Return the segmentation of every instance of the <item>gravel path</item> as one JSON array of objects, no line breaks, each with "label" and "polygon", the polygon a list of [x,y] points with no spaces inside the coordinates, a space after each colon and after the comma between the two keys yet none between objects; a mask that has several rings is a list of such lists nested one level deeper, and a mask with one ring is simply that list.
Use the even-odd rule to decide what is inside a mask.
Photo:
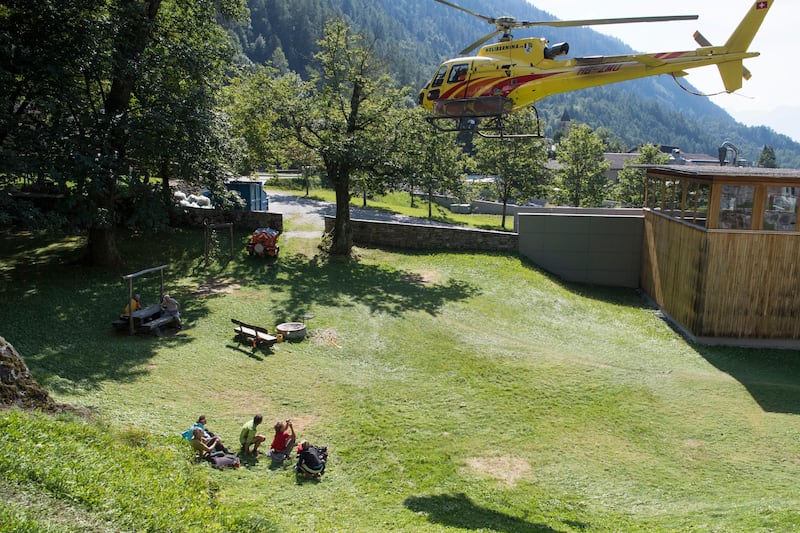
[{"label": "gravel path", "polygon": [[[305,238],[321,237],[324,230],[324,216],[335,216],[335,204],[288,194],[282,191],[268,190],[269,204],[269,211],[283,214],[286,219],[291,221],[293,225],[304,227],[318,227],[318,230],[309,231],[285,232],[283,236]],[[431,220],[401,215],[381,210],[358,207],[351,207],[351,218],[355,219],[379,221],[392,221],[426,225],[449,226],[453,225]]]}]

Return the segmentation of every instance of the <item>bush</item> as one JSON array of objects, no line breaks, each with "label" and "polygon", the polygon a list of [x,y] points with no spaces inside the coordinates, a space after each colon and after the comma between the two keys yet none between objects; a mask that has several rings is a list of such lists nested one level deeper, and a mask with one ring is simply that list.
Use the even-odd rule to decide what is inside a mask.
[{"label": "bush", "polygon": [[7,191],[1,191],[0,196],[0,227],[15,227],[30,230],[42,230],[54,232],[65,231],[70,225],[68,219],[62,214],[55,210],[46,212],[41,209],[31,202],[26,200],[15,198]]}]

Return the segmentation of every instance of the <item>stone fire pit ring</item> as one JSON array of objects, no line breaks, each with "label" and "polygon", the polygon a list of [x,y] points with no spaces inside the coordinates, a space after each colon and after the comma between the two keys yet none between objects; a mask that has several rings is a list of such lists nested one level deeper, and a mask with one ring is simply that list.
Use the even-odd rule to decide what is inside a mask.
[{"label": "stone fire pit ring", "polygon": [[301,322],[286,322],[288,323],[283,323],[276,326],[276,331],[283,335],[284,339],[289,340],[299,340],[304,339],[307,335],[307,331],[305,323]]}]

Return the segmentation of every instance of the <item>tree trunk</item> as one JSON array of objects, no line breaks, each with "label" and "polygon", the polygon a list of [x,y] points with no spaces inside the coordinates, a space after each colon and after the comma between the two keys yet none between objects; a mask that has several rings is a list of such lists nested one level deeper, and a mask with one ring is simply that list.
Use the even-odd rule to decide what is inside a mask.
[{"label": "tree trunk", "polygon": [[123,261],[116,244],[115,233],[113,228],[94,227],[89,229],[85,259],[88,265],[107,267],[118,267],[123,265]]},{"label": "tree trunk", "polygon": [[350,220],[349,193],[349,169],[341,165],[330,165],[328,168],[328,173],[334,183],[336,195],[336,216],[331,246],[329,253],[332,255],[349,256],[351,252],[353,243],[353,234]]},{"label": "tree trunk", "polygon": [[125,131],[126,116],[139,73],[135,70],[150,41],[155,22],[162,0],[125,0],[120,3],[119,15],[121,22],[114,45],[115,67],[109,91],[104,102],[104,122],[106,141],[101,144],[98,151],[108,165],[107,174],[104,172],[96,177],[102,184],[98,205],[108,211],[108,220],[98,221],[90,228],[88,236],[86,259],[90,264],[100,266],[120,266],[122,262],[115,240],[115,233],[113,229],[116,207],[117,180],[126,170],[125,154],[129,137]]}]

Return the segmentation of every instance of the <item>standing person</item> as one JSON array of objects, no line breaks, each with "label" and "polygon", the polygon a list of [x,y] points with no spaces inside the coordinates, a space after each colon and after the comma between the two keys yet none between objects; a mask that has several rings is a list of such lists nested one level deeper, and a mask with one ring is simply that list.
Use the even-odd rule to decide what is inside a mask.
[{"label": "standing person", "polygon": [[243,425],[240,434],[240,440],[243,455],[247,455],[251,454],[250,447],[252,444],[252,454],[257,455],[258,448],[260,444],[266,441],[266,436],[257,433],[257,426],[260,425],[263,420],[263,416],[260,414],[256,414],[254,418]]},{"label": "standing person", "polygon": [[285,422],[279,421],[274,425],[275,435],[270,447],[272,457],[279,460],[285,460],[291,453],[292,449],[295,445],[296,437],[291,420],[287,419]]},{"label": "standing person", "polygon": [[178,328],[180,329],[182,327],[182,323],[180,317],[180,306],[178,302],[168,294],[165,294],[161,303],[161,308],[169,315],[174,317]]},{"label": "standing person", "polygon": [[128,304],[124,307],[124,315],[129,315],[133,312],[141,309],[140,294],[136,293],[133,297]]}]

